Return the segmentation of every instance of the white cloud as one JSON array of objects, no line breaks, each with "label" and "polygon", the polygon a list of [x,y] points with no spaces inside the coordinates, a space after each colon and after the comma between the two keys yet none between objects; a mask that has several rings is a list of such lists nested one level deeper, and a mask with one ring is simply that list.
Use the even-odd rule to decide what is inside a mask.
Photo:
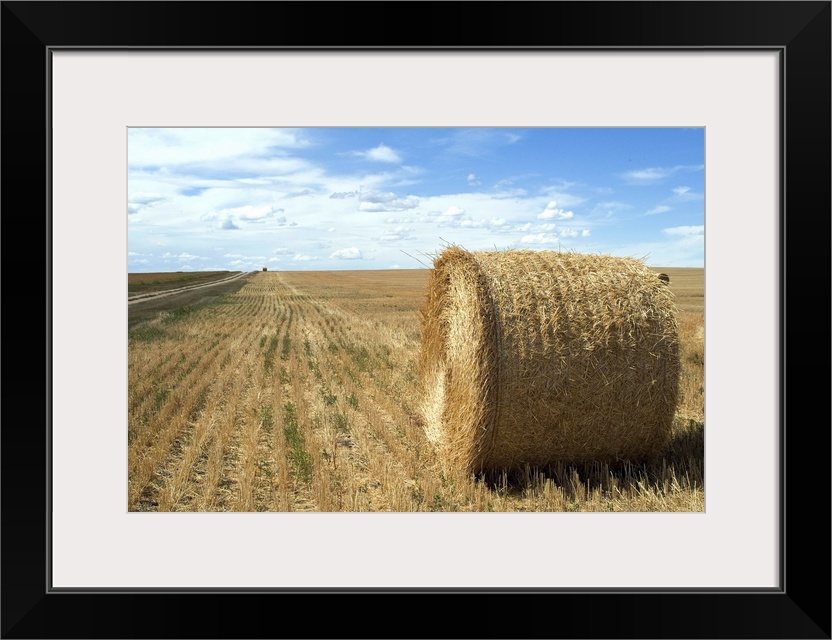
[{"label": "white cloud", "polygon": [[697,226],[682,226],[662,229],[662,232],[668,235],[674,236],[695,237],[704,235],[704,225],[699,225]]},{"label": "white cloud", "polygon": [[700,171],[704,169],[704,165],[678,165],[671,167],[653,167],[631,171],[620,174],[623,179],[631,184],[654,184],[680,171]]},{"label": "white cloud", "polygon": [[467,176],[467,181],[470,186],[478,186],[482,183],[477,179],[477,176],[473,173],[472,173]]},{"label": "white cloud", "polygon": [[363,257],[361,250],[356,247],[349,247],[347,248],[341,249],[334,252],[330,255],[330,258],[341,259],[347,259],[351,260],[358,259],[362,259]]},{"label": "white cloud", "polygon": [[235,230],[240,228],[233,222],[232,218],[227,218],[220,224],[219,228],[225,230]]},{"label": "white cloud", "polygon": [[571,211],[566,211],[558,208],[558,202],[553,200],[549,202],[543,212],[539,213],[537,217],[539,219],[552,219],[563,220],[572,218],[575,214]]},{"label": "white cloud", "polygon": [[459,216],[465,213],[464,209],[456,206],[452,206],[443,212],[443,215],[451,217],[455,216]]},{"label": "white cloud", "polygon": [[[552,232],[540,232],[533,234],[527,234],[521,238],[521,244],[554,244],[558,242],[559,238],[589,237],[589,230],[580,230],[567,227],[565,228],[560,228],[556,230],[552,229]],[[549,225],[553,228],[555,225]]]},{"label": "white cloud", "polygon": [[261,222],[267,218],[272,216],[274,212],[274,208],[269,205],[261,205],[257,206],[249,205],[237,208],[232,211],[239,219],[251,222]]},{"label": "white cloud", "polygon": [[190,254],[184,252],[177,256],[180,262],[190,262],[194,260],[203,260],[208,259],[202,257]]},{"label": "white cloud", "polygon": [[646,215],[651,215],[665,213],[671,210],[673,208],[665,205],[659,205],[651,209],[646,212]]},{"label": "white cloud", "polygon": [[275,147],[292,148],[306,147],[308,143],[302,132],[285,129],[236,128],[133,128],[128,130],[128,162],[131,167],[151,166],[156,167],[168,167],[196,162],[236,159],[250,157],[261,158]]},{"label": "white cloud", "polygon": [[292,260],[297,261],[308,261],[317,260],[314,256],[296,253],[293,257]]},{"label": "white cloud", "polygon": [[582,197],[563,191],[563,189],[575,186],[575,183],[561,183],[556,186],[548,187],[541,190],[542,194],[557,202],[560,207],[573,207],[586,202],[586,198]]},{"label": "white cloud", "polygon": [[523,244],[549,244],[556,243],[558,240],[557,236],[550,234],[539,233],[537,234],[532,234],[523,236],[520,241]]},{"label": "white cloud", "polygon": [[683,186],[672,188],[673,195],[670,201],[675,202],[689,202],[701,200],[703,199],[703,194],[695,192],[689,187]]},{"label": "white cloud", "polygon": [[168,198],[156,192],[143,192],[139,191],[128,194],[128,204],[127,209],[128,215],[132,215],[144,209],[154,207],[165,202]]},{"label": "white cloud", "polygon": [[419,204],[419,199],[414,196],[399,197],[395,193],[389,192],[384,193],[371,192],[363,194],[359,206],[359,210],[367,212],[394,212],[407,210],[416,208]]},{"label": "white cloud", "polygon": [[400,163],[402,160],[401,156],[393,149],[382,143],[377,147],[364,151],[357,151],[352,153],[355,155],[371,161],[389,163]]},{"label": "white cloud", "polygon": [[385,233],[379,239],[384,242],[392,242],[404,240],[412,240],[416,238],[413,234],[414,230],[413,228],[407,228],[400,225],[393,230]]},{"label": "white cloud", "polygon": [[535,224],[530,222],[528,222],[521,225],[517,225],[514,229],[517,231],[528,232],[528,231],[545,232],[553,231],[556,229],[556,225],[552,223]]},{"label": "white cloud", "polygon": [[668,169],[656,168],[646,168],[646,169],[631,171],[622,175],[626,179],[635,182],[656,182],[668,176],[672,171]]}]

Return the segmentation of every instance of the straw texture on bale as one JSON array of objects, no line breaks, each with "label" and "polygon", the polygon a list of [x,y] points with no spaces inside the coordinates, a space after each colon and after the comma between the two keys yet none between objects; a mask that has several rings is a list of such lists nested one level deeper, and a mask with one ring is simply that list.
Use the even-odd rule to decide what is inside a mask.
[{"label": "straw texture on bale", "polygon": [[677,403],[680,371],[677,321],[672,291],[638,259],[544,251],[470,252],[451,246],[435,259],[422,312],[422,332],[419,368],[423,392],[421,411],[428,438],[437,445],[444,465],[472,472],[595,461],[644,460],[659,454],[668,440]]}]

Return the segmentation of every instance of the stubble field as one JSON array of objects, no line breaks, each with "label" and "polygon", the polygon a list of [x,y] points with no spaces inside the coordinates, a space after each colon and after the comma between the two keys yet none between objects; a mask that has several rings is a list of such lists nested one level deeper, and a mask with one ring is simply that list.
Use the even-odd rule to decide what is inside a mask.
[{"label": "stubble field", "polygon": [[130,306],[128,350],[128,507],[129,511],[421,511],[704,511],[704,270],[666,268],[676,297],[682,357],[681,394],[672,439],[662,459],[652,464],[558,466],[481,478],[444,470],[423,431],[417,411],[420,399],[417,371],[420,337],[420,312],[428,271],[257,272],[233,282],[193,293]]}]

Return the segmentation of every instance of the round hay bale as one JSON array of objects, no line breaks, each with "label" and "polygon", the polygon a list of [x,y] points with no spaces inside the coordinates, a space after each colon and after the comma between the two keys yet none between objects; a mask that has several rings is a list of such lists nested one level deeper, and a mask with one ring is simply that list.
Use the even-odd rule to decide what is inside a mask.
[{"label": "round hay bale", "polygon": [[476,472],[565,463],[648,459],[658,454],[668,440],[677,403],[680,370],[677,321],[672,292],[642,262],[635,259],[544,251],[469,252],[452,246],[437,257],[429,277],[423,314],[419,369],[423,393],[421,411],[428,438],[435,443],[446,467]]}]

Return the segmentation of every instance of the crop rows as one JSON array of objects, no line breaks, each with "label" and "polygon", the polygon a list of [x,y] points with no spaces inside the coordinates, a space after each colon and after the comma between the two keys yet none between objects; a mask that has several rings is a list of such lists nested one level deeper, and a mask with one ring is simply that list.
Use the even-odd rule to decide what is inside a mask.
[{"label": "crop rows", "polygon": [[131,328],[129,343],[128,458],[128,509],[134,511],[493,511],[636,510],[702,511],[703,499],[701,383],[703,348],[694,343],[702,315],[690,314],[690,346],[683,361],[686,397],[677,420],[679,429],[669,461],[653,468],[557,468],[544,471],[529,470],[524,477],[469,478],[443,470],[419,424],[416,362],[419,348],[419,314],[425,271],[395,273],[361,272],[257,273],[239,290],[204,304],[164,312]]}]

